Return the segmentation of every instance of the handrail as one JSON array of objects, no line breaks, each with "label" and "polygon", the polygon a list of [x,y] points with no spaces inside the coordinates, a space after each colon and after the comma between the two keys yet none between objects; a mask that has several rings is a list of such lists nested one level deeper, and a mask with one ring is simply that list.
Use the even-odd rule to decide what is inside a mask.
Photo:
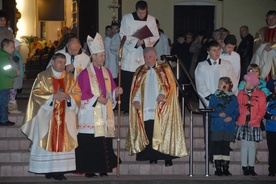
[{"label": "handrail", "polygon": [[[184,63],[178,62],[179,65],[182,69],[187,77],[188,77],[189,81],[190,82],[193,89],[196,93],[196,94],[200,101],[203,105],[203,107],[205,108],[201,109],[194,107],[193,106],[190,102],[189,98],[186,96],[184,91],[179,83],[179,82],[176,77],[175,75],[174,77],[175,81],[178,87],[180,92],[184,98],[186,103],[185,104],[189,111],[195,112],[198,113],[203,111],[201,110],[208,111],[207,109],[209,109],[206,104],[204,100],[202,98],[198,93],[196,89],[196,87],[191,77],[183,64]],[[180,59],[175,55],[171,56],[172,55],[161,55],[161,59],[162,57],[165,61],[171,68],[172,69],[171,65],[168,60],[173,61],[171,62],[175,62]]]},{"label": "handrail", "polygon": [[189,110],[191,114],[190,131],[190,148],[189,167],[189,176],[192,177],[193,175],[193,114],[194,112],[199,113],[204,113],[205,117],[205,158],[205,176],[209,176],[209,161],[208,156],[209,158],[208,151],[208,146],[209,148],[208,141],[208,113],[214,111],[214,109],[208,108],[205,102],[202,98],[198,93],[196,89],[196,87],[188,72],[182,62],[179,62],[179,60],[177,56],[173,55],[174,56],[168,55],[162,55],[161,57],[163,58],[168,65],[172,68],[168,60],[172,61],[177,62],[177,70],[179,70],[179,66],[181,67],[185,74],[188,78],[192,87],[200,101],[203,105],[204,107],[203,109],[192,107],[194,106],[190,103],[189,98],[187,98],[184,91],[181,87],[175,75],[173,75],[176,83],[181,94],[184,99],[184,106],[186,106]]}]

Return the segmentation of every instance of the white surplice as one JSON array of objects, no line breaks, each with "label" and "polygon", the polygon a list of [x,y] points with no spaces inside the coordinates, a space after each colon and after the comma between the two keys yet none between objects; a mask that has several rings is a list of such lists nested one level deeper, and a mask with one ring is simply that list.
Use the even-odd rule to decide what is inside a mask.
[{"label": "white surplice", "polygon": [[147,20],[145,21],[139,20],[135,20],[132,13],[131,13],[124,15],[122,21],[121,20],[120,35],[121,39],[125,36],[127,37],[126,41],[124,45],[122,60],[122,70],[123,70],[131,72],[135,72],[136,70],[139,66],[144,64],[143,50],[142,46],[135,48],[136,45],[139,39],[137,38],[132,36],[136,31],[147,25],[153,35],[154,36],[146,38],[142,41],[144,41],[145,47],[153,47],[158,39],[159,39],[159,34],[156,23],[155,17],[151,16],[152,15],[147,15]]},{"label": "white surplice", "polygon": [[[233,88],[232,90],[235,94],[237,90],[238,82],[232,65],[229,61],[221,60],[221,62],[219,65],[219,58],[214,66],[213,62],[215,62],[211,59],[210,58],[211,64],[211,66],[206,60],[198,63],[198,65],[195,71],[195,79],[197,91],[202,98],[203,98],[205,103],[206,103],[207,107],[209,106],[209,101],[205,99],[208,96],[214,93],[218,88],[218,83],[220,78],[223,77],[229,77],[231,80],[233,84]],[[200,102],[200,108],[203,108],[203,106]]]}]

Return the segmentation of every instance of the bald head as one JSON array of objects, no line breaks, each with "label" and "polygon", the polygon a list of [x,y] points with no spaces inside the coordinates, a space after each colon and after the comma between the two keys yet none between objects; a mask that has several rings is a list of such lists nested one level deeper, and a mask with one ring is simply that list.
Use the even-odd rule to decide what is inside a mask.
[{"label": "bald head", "polygon": [[71,55],[78,55],[80,48],[81,50],[81,45],[79,40],[76,38],[72,38],[70,39],[69,39],[67,44],[68,54]]},{"label": "bald head", "polygon": [[156,64],[157,60],[157,56],[155,48],[151,47],[148,47],[143,50],[143,51],[145,63],[148,67],[152,67]]}]

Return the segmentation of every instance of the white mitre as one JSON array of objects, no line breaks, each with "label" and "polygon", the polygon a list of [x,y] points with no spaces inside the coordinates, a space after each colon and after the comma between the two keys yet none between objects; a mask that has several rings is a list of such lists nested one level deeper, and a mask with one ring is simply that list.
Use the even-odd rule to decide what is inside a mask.
[{"label": "white mitre", "polygon": [[105,51],[104,46],[103,40],[100,34],[98,33],[96,33],[96,35],[94,39],[88,35],[87,38],[87,44],[91,54],[96,54],[102,52],[104,52]]}]

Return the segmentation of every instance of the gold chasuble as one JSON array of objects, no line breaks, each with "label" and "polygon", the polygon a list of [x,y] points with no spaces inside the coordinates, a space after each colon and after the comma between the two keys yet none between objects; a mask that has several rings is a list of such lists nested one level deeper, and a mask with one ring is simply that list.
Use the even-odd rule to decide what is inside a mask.
[{"label": "gold chasuble", "polygon": [[[115,133],[114,116],[112,105],[112,94],[111,79],[109,74],[105,67],[101,67],[102,70],[105,83],[106,91],[106,97],[108,100],[104,107],[103,106],[103,105],[99,103],[95,103],[97,104],[93,110],[94,116],[94,120],[90,121],[94,121],[95,127],[95,137],[102,137],[100,136],[109,137],[115,137]],[[91,90],[93,95],[98,97],[102,95],[101,92],[100,85],[99,85],[92,63],[89,68],[88,66],[87,68],[89,76]],[[104,113],[102,108],[107,108],[106,109],[106,117],[103,117]]]},{"label": "gold chasuble", "polygon": [[[170,69],[169,65],[157,62],[154,69],[157,75],[158,84],[158,88],[159,92],[164,91],[165,101],[160,103],[156,103],[156,108],[154,122],[154,129],[152,143],[153,149],[165,154],[168,154],[172,156],[182,157],[188,155],[186,145],[184,133],[179,104],[177,96],[177,91],[176,86],[171,69]],[[130,109],[129,126],[127,138],[126,143],[126,148],[131,156],[144,150],[149,143],[144,127],[144,119],[143,115],[144,103],[144,96],[147,95],[145,88],[145,80],[149,71],[147,65],[141,65],[136,71],[133,78],[130,97]],[[141,109],[137,111],[133,105],[133,100],[136,94],[140,88],[141,94]]]},{"label": "gold chasuble", "polygon": [[[73,98],[79,110],[80,107],[81,91],[77,83],[75,76],[68,72],[64,71],[59,79],[55,77],[52,71],[52,67],[48,67],[46,71],[39,73],[33,85],[30,97],[29,99],[24,123],[21,128],[22,132],[33,142],[34,134],[38,133],[39,140],[39,144],[38,146],[50,152],[68,152],[74,149],[78,146],[76,135],[77,135],[77,112],[71,111],[67,106],[66,101],[61,101],[53,100],[52,107],[48,110],[43,109],[42,106],[49,100],[52,95],[61,90],[69,94]],[[38,126],[38,132],[34,132],[35,130],[35,122]]]}]

